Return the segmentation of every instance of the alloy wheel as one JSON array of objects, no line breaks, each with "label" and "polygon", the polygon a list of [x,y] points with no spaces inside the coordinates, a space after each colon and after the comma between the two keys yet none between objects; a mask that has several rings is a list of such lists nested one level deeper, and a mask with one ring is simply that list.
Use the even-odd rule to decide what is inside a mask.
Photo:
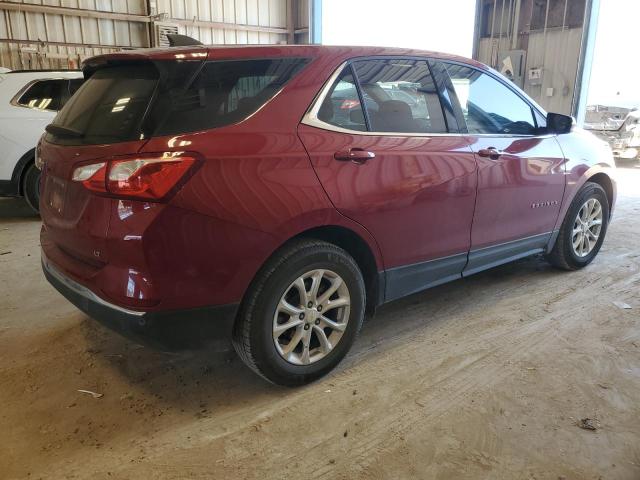
[{"label": "alloy wheel", "polygon": [[315,269],[300,276],[286,289],[277,306],[273,321],[273,339],[277,350],[281,357],[292,364],[305,365],[316,362],[327,356],[335,347],[343,336],[349,319],[350,309],[350,297],[347,285],[339,275],[331,270]]},{"label": "alloy wheel", "polygon": [[581,207],[574,222],[572,233],[572,245],[575,255],[581,258],[585,257],[591,253],[596,245],[601,233],[603,218],[603,211],[602,206],[599,200],[595,198],[590,198]]}]

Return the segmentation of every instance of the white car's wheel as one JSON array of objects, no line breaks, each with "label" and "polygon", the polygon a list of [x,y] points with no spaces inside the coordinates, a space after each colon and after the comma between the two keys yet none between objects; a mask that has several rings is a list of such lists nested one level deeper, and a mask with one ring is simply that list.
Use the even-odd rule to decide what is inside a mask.
[{"label": "white car's wheel", "polygon": [[35,213],[39,213],[40,187],[39,189],[41,171],[32,164],[28,166],[26,171],[23,176],[22,187],[25,200]]}]

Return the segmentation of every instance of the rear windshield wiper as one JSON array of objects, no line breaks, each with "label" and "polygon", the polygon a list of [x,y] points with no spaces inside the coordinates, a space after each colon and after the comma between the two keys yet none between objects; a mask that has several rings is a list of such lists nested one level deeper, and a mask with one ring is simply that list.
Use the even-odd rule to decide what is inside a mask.
[{"label": "rear windshield wiper", "polygon": [[45,127],[45,130],[49,133],[56,135],[80,138],[85,136],[82,132],[66,127],[54,124],[50,124]]}]

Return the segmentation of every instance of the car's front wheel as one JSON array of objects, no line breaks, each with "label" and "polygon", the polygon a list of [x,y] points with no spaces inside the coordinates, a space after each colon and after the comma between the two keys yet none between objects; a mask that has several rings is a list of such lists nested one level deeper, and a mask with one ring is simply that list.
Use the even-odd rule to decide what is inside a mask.
[{"label": "car's front wheel", "polygon": [[568,270],[574,270],[582,268],[591,263],[599,251],[606,235],[609,216],[609,202],[605,191],[600,185],[592,182],[587,182],[577,194],[568,210],[553,248],[547,259],[555,266]]},{"label": "car's front wheel", "polygon": [[275,254],[259,272],[242,304],[234,329],[233,341],[235,349],[246,364],[257,373],[273,383],[291,386],[305,384],[318,378],[333,369],[348,352],[362,324],[365,308],[365,289],[362,275],[354,259],[344,250],[332,244],[320,240],[302,239],[291,243]]},{"label": "car's front wheel", "polygon": [[28,166],[23,178],[22,188],[25,199],[28,204],[35,213],[39,213],[39,206],[40,192],[39,188],[40,178],[40,170],[33,164]]}]

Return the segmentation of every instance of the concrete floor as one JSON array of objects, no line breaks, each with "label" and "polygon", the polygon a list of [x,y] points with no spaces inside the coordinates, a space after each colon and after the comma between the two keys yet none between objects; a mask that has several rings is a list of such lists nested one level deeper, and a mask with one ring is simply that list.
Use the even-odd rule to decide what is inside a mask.
[{"label": "concrete floor", "polygon": [[[285,389],[266,384],[247,369],[224,344],[182,353],[165,353],[132,343],[96,324],[74,308],[45,282],[39,268],[38,222],[18,200],[0,200],[0,478],[87,478],[96,479],[155,478],[215,478],[240,479],[321,478],[368,479],[377,478],[640,479],[640,169],[620,169],[620,196],[615,218],[596,262],[584,270],[571,273],[554,270],[539,258],[527,259],[387,305],[367,324],[348,358],[328,377],[302,389]],[[592,418],[596,431],[579,428],[580,418]],[[104,394],[100,399],[78,392],[81,388]],[[616,307],[615,301],[626,302],[632,309]]]}]

